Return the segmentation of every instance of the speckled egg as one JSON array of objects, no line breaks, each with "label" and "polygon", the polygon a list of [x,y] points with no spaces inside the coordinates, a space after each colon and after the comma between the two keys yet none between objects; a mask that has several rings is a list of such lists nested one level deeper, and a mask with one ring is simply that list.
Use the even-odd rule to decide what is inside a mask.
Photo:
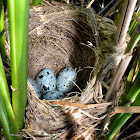
[{"label": "speckled egg", "polygon": [[39,87],[42,92],[42,93],[46,93],[47,91],[51,91],[56,89],[56,78],[52,70],[51,70],[47,68],[43,70],[38,74],[38,76],[36,78],[36,82],[39,86]]},{"label": "speckled egg", "polygon": [[41,99],[42,93],[40,91],[40,90],[37,83],[36,82],[36,81],[31,78],[27,78],[27,79],[29,82],[33,87],[39,99],[40,97]]},{"label": "speckled egg", "polygon": [[76,83],[76,78],[77,74],[74,68],[70,67],[67,67],[63,69],[59,74],[57,78],[57,89],[62,92],[64,93],[68,93],[68,92],[72,91],[75,85],[74,83]]},{"label": "speckled egg", "polygon": [[59,91],[55,91],[57,90],[53,91],[49,91],[42,95],[42,99],[50,100],[61,99],[65,97],[63,93]]}]

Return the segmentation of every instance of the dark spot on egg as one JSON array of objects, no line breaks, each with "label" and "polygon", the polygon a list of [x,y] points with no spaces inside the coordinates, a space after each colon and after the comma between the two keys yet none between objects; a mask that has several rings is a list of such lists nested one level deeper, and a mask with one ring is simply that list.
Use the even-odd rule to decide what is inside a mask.
[{"label": "dark spot on egg", "polygon": [[39,78],[42,79],[43,77],[43,75],[40,75]]},{"label": "dark spot on egg", "polygon": [[45,91],[49,90],[49,87],[47,87],[44,85],[43,84],[43,88]]},{"label": "dark spot on egg", "polygon": [[52,78],[52,77],[51,76],[51,78]]},{"label": "dark spot on egg", "polygon": [[53,92],[50,94],[55,94]]},{"label": "dark spot on egg", "polygon": [[64,84],[64,86],[65,86],[65,85]]},{"label": "dark spot on egg", "polygon": [[49,72],[46,73],[49,75]]}]

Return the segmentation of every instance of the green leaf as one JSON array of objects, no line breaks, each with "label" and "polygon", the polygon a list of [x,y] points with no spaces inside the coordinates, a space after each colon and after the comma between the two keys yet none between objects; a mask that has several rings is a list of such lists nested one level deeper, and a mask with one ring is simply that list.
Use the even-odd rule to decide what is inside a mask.
[{"label": "green leaf", "polygon": [[32,5],[36,6],[42,4],[40,3],[44,0],[32,0]]},{"label": "green leaf", "polygon": [[129,53],[133,48],[134,50],[134,48],[139,41],[140,39],[140,24],[138,24],[135,29],[128,44],[127,47],[126,51],[125,52],[125,53]]},{"label": "green leaf", "polygon": [[0,90],[1,96],[4,102],[4,104],[7,114],[10,125],[12,129],[11,132],[15,134],[17,133],[17,130],[15,122],[15,118],[11,104],[10,98],[10,94],[9,92],[7,83],[4,70],[2,62],[1,55],[0,56]]},{"label": "green leaf", "polygon": [[9,25],[10,39],[11,53],[10,51],[11,63],[11,67],[12,87],[12,103],[15,116],[18,129],[22,128],[24,123],[25,105],[26,107],[27,99],[27,78],[28,58],[28,32],[29,12],[29,0],[7,0],[8,4]]},{"label": "green leaf", "polygon": [[11,140],[10,134],[10,130],[7,116],[6,111],[3,100],[1,95],[1,91],[0,93],[0,124],[4,131],[5,135],[7,139],[7,140]]},{"label": "green leaf", "polygon": [[[106,140],[112,140],[115,135],[120,129],[127,121],[133,114],[134,113],[125,113],[124,115],[123,113],[119,119],[119,121],[117,121],[116,125],[112,128],[110,133],[109,134],[108,136],[107,134]],[[139,94],[136,99],[132,104],[131,106],[140,106],[140,94]]]},{"label": "green leaf", "polygon": [[4,59],[6,58],[5,49],[5,41],[4,28],[4,14],[3,1],[0,1],[0,52],[2,56],[3,60]]},{"label": "green leaf", "polygon": [[[136,19],[134,19],[128,31],[128,34],[131,36],[137,24],[137,23]],[[137,14],[138,18],[140,18],[140,9]]]},{"label": "green leaf", "polygon": [[[127,120],[131,117],[132,113],[126,114],[120,113],[122,114],[118,114],[114,116],[109,126],[110,132],[106,138],[107,140],[111,140],[115,135],[117,132]],[[131,104],[134,105],[140,105],[140,96],[139,98],[140,88],[140,70],[135,80],[132,85],[132,86],[129,91],[126,97],[122,103],[122,105],[124,105],[130,102],[132,102],[136,99],[137,100],[134,103]],[[138,101],[137,101],[138,99],[139,100],[139,104]]]}]

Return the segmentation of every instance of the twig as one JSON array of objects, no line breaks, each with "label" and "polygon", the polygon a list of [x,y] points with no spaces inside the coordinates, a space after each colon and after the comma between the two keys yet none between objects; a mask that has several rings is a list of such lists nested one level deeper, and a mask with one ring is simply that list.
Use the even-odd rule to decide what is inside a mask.
[{"label": "twig", "polygon": [[116,114],[117,113],[140,113],[140,106],[131,106],[127,107],[123,106],[117,106],[114,108],[114,112],[112,112]]},{"label": "twig", "polygon": [[140,131],[137,132],[128,136],[122,139],[126,139],[136,135],[139,135],[140,133]]},{"label": "twig", "polygon": [[134,1],[130,0],[125,0],[123,10],[121,14],[120,21],[118,25],[119,25],[118,27],[118,31],[116,35],[116,42],[118,45],[118,46],[123,44],[125,40],[126,35],[131,21],[134,10],[137,0],[132,0]]},{"label": "twig", "polygon": [[95,0],[91,0],[86,7],[86,8],[90,8],[93,3]]},{"label": "twig", "polygon": [[126,127],[119,133],[118,137],[124,132],[131,126],[135,123],[140,119],[140,114],[137,118],[136,116],[136,119],[135,119]]},{"label": "twig", "polygon": [[84,0],[81,0],[81,6],[83,9],[84,5]]},{"label": "twig", "polygon": [[122,76],[123,76],[126,69],[132,57],[133,56],[129,54],[125,54],[123,59],[118,70],[116,75],[114,79],[111,84],[110,88],[106,95],[105,100],[105,101],[109,101],[113,95],[113,94],[119,83],[122,78]]},{"label": "twig", "polygon": [[118,5],[120,4],[121,0],[117,0],[115,4],[108,10],[104,16],[108,16],[112,14],[115,10]]},{"label": "twig", "polygon": [[99,15],[103,13],[101,12],[103,12],[115,1],[114,0],[110,1],[100,12],[98,12]]}]

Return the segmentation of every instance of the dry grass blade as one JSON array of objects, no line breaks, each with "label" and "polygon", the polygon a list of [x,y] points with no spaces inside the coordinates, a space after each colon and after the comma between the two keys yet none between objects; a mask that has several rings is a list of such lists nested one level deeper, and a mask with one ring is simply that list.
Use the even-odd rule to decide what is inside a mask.
[{"label": "dry grass blade", "polygon": [[76,103],[61,101],[51,101],[53,102],[50,101],[51,104],[62,105],[66,106],[70,106],[82,108],[88,109],[93,108],[98,108],[99,106],[99,108],[103,106],[106,107],[104,106],[108,106],[112,104],[112,102],[103,103],[97,104],[87,104],[89,105]]},{"label": "dry grass blade", "polygon": [[114,109],[113,113],[115,114],[118,113],[140,113],[140,106],[131,106],[127,107],[121,106],[116,106]]}]

